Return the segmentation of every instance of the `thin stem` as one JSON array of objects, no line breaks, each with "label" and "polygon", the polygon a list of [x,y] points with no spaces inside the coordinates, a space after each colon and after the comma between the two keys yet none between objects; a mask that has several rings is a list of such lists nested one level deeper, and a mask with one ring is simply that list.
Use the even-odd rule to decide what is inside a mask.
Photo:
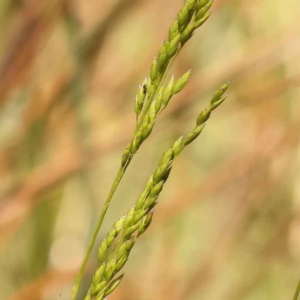
[{"label": "thin stem", "polygon": [[293,298],[293,300],[298,300],[299,295],[300,291],[300,280],[299,280],[295,294]]},{"label": "thin stem", "polygon": [[86,253],[78,274],[76,278],[74,286],[73,285],[71,300],[75,300],[83,274],[92,251],[96,241],[99,232],[103,222],[105,216],[114,194],[126,170],[132,159],[132,157],[129,157],[128,161],[124,167],[120,167],[114,180],[113,184],[111,188],[108,196],[104,204],[100,215],[93,233],[88,249]]}]

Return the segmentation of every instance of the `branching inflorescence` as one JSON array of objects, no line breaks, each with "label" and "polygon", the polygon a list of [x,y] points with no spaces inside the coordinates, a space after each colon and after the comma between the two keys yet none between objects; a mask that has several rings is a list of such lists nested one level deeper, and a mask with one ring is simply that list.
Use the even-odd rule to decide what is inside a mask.
[{"label": "branching inflorescence", "polygon": [[199,115],[196,122],[196,127],[188,134],[179,138],[168,151],[163,154],[155,171],[151,176],[146,185],[145,189],[138,198],[134,206],[130,209],[128,213],[116,222],[106,237],[102,242],[98,250],[98,260],[99,266],[94,275],[93,280],[85,300],[95,299],[99,300],[103,299],[111,293],[118,285],[122,279],[124,274],[115,278],[115,276],[123,267],[127,261],[131,250],[139,236],[145,232],[151,223],[152,217],[157,200],[171,171],[174,159],[181,153],[184,148],[199,136],[203,129],[212,111],[220,105],[227,97],[223,95],[227,89],[228,85],[226,84],[219,89],[219,90],[212,99],[210,105],[203,111]]},{"label": "branching inflorescence", "polygon": [[[83,263],[77,277],[73,290],[71,300],[75,299],[83,273],[112,198],[126,170],[137,151],[151,133],[157,117],[168,105],[172,97],[183,89],[188,81],[192,71],[188,71],[175,81],[173,75],[166,86],[163,85],[167,73],[183,46],[192,36],[195,30],[203,24],[210,16],[209,10],[214,0],[187,0],[169,29],[168,38],[162,43],[157,56],[152,63],[150,74],[139,87],[135,101],[136,125],[132,139],[124,151],[121,160],[121,164],[108,196],[102,210]],[[220,105],[226,98],[224,94],[228,87],[226,83],[217,92],[212,99],[209,106],[198,116],[196,126],[193,131],[177,140],[174,144],[162,157],[156,170],[149,180],[144,191],[138,199],[135,205],[127,214],[114,224],[113,228],[102,242],[98,252],[98,258],[99,266],[94,275],[93,280],[85,300],[95,299],[100,300],[108,296],[119,284],[124,275],[116,276],[128,259],[130,251],[136,240],[150,225],[153,213],[153,209],[157,202],[158,197],[170,173],[174,159],[190,143],[201,133],[212,111]]]}]

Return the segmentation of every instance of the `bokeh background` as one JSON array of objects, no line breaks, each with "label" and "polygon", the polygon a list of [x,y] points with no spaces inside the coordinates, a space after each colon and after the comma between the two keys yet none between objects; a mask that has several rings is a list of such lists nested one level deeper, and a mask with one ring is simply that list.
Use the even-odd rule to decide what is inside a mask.
[{"label": "bokeh background", "polygon": [[[177,161],[156,209],[153,222],[147,233],[138,241],[131,254],[123,281],[109,299],[115,300],[206,299],[214,300],[291,299],[300,275],[300,39],[299,0],[278,1],[258,0],[252,1],[216,0],[212,8],[213,15],[185,47],[171,71],[178,77],[188,69],[193,68],[192,77],[185,90],[174,98],[165,112],[158,120],[153,133],[137,154],[117,192],[98,240],[105,235],[114,221],[131,207],[157,163],[161,154],[179,136],[193,128],[197,113],[207,105],[210,97],[222,83],[231,80],[230,97],[213,115],[201,137],[185,150]],[[60,0],[50,1],[28,0],[0,0],[0,178],[0,300],[64,300],[69,298],[73,281],[82,259],[98,215],[120,162],[120,157],[131,136],[135,123],[133,105],[138,86],[149,73],[151,62],[183,2],[179,0]],[[96,251],[90,260],[79,299],[82,299],[96,265]]]}]

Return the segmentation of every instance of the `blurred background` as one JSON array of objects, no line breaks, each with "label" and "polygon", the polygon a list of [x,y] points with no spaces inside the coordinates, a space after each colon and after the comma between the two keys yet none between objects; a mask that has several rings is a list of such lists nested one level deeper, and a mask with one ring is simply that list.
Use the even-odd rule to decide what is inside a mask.
[{"label": "blurred background", "polygon": [[[262,0],[258,1],[216,0],[212,8],[213,15],[184,48],[171,71],[178,77],[192,67],[193,74],[185,90],[174,98],[164,113],[158,120],[152,135],[143,145],[131,165],[115,196],[97,243],[109,230],[113,222],[132,206],[153,171],[162,152],[170,147],[176,138],[192,129],[197,115],[207,104],[211,96],[220,85],[230,80],[229,98],[213,115],[201,137],[186,149],[177,160],[156,209],[152,225],[133,248],[123,281],[109,299],[115,300],[206,299],[214,300],[291,299],[300,276],[300,60],[300,0],[278,1]],[[149,73],[151,62],[183,2],[179,0],[60,0],[50,1],[28,0],[0,0],[0,177],[0,300],[68,300],[73,281],[86,249],[98,215],[120,163],[120,157],[130,138],[135,125],[134,100],[138,86]],[[79,299],[83,297],[97,264],[95,251],[89,262]]]}]

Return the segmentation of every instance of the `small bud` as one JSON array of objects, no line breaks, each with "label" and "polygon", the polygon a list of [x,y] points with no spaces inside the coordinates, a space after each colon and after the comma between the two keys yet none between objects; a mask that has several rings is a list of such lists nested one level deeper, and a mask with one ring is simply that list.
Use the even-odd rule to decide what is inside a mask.
[{"label": "small bud", "polygon": [[146,89],[145,85],[140,85],[139,88],[138,93],[136,97],[135,106],[135,111],[137,116],[139,115],[142,110],[144,102],[144,101],[146,94]]},{"label": "small bud", "polygon": [[106,260],[107,256],[107,251],[108,249],[106,241],[107,240],[103,240],[98,249],[98,263],[101,264]]},{"label": "small bud", "polygon": [[176,19],[172,24],[169,30],[169,34],[168,37],[169,41],[171,41],[179,35],[178,26],[178,20]]},{"label": "small bud", "polygon": [[157,61],[155,57],[152,63],[150,74],[151,81],[154,82],[156,80],[158,67],[157,66]]},{"label": "small bud", "polygon": [[138,132],[134,139],[132,143],[131,148],[130,150],[131,154],[135,154],[137,152],[143,141],[143,138],[141,132]]},{"label": "small bud", "polygon": [[131,250],[134,245],[134,243],[135,243],[133,239],[130,239],[128,240],[124,242],[123,242],[118,251],[118,255],[123,256],[121,255],[126,255],[128,256]]},{"label": "small bud", "polygon": [[172,76],[168,84],[168,85],[165,90],[163,96],[163,101],[162,99],[163,105],[163,107],[166,107],[168,104],[173,94],[174,77],[175,76]]},{"label": "small bud", "polygon": [[228,88],[229,86],[229,82],[225,84],[220,87],[219,89],[214,95],[211,100],[211,104],[215,103],[216,102],[220,99],[220,97],[224,95],[224,94]]},{"label": "small bud", "polygon": [[105,264],[102,263],[98,269],[96,271],[93,277],[93,285],[95,285],[99,283],[102,279],[105,269]]},{"label": "small bud", "polygon": [[144,209],[148,211],[148,210],[153,208],[155,206],[157,198],[158,198],[158,195],[151,197],[149,196],[146,200],[144,204]]},{"label": "small bud", "polygon": [[197,1],[195,0],[187,0],[186,3],[186,5],[189,11],[193,11],[195,9],[195,5]]},{"label": "small bud", "polygon": [[124,151],[122,157],[121,161],[121,165],[123,168],[126,164],[130,156],[131,152],[130,153],[131,144],[128,144],[128,145]]},{"label": "small bud", "polygon": [[159,195],[159,194],[162,190],[164,185],[164,180],[161,181],[155,185],[154,186],[151,190],[150,193],[150,195],[148,196],[153,197]]},{"label": "small bud", "polygon": [[173,88],[173,92],[174,94],[178,93],[184,88],[188,81],[191,74],[191,70],[187,71],[183,76],[176,81]]},{"label": "small bud", "polygon": [[167,163],[165,163],[159,166],[155,171],[153,175],[154,182],[160,182],[161,180],[165,180],[166,174],[167,176],[169,171],[170,165],[167,161]]},{"label": "small bud", "polygon": [[165,65],[166,62],[168,58],[167,49],[168,51],[166,42],[163,42],[160,48],[157,61],[157,66],[158,64],[159,68],[164,65]]},{"label": "small bud", "polygon": [[184,5],[183,7],[178,14],[178,19],[179,31],[182,32],[188,25],[191,20],[193,15],[193,11],[189,10],[187,6],[188,5]]},{"label": "small bud", "polygon": [[118,257],[118,261],[116,267],[116,272],[119,272],[123,267],[126,263],[128,259],[128,255],[126,253],[125,255],[123,254],[119,259]]},{"label": "small bud", "polygon": [[203,17],[199,19],[195,19],[194,26],[196,28],[197,28],[203,25],[208,19],[211,15],[211,13],[209,12],[207,13],[203,16]]},{"label": "small bud", "polygon": [[201,125],[209,119],[211,113],[211,109],[210,108],[206,108],[205,110],[200,113],[196,121],[197,126],[200,126]]},{"label": "small bud", "polygon": [[174,144],[173,147],[174,151],[174,155],[177,156],[181,153],[185,146],[184,139],[184,137],[180,137]]},{"label": "small bud", "polygon": [[93,286],[90,290],[90,295],[93,297],[102,292],[105,287],[106,287],[107,283],[105,280],[95,286]]},{"label": "small bud", "polygon": [[180,34],[177,34],[171,41],[170,39],[170,44],[168,48],[168,55],[169,59],[173,57],[176,53],[178,49],[180,46]]},{"label": "small bud", "polygon": [[125,230],[131,226],[133,219],[133,218],[135,211],[135,207],[134,207],[132,208],[131,208],[129,212],[127,214],[124,221],[123,226],[124,230]]},{"label": "small bud", "polygon": [[174,151],[172,148],[170,149],[164,153],[162,157],[159,162],[159,165],[166,164],[164,163],[170,164],[171,160],[173,160],[174,156]]},{"label": "small bud", "polygon": [[212,5],[213,1],[211,0],[199,0],[197,4],[196,5],[196,10],[198,11],[204,7],[209,5],[210,6]]},{"label": "small bud", "polygon": [[117,262],[116,258],[113,258],[111,259],[107,262],[104,274],[105,279],[109,282],[115,273],[115,269]]},{"label": "small bud", "polygon": [[223,96],[217,101],[212,104],[211,105],[213,111],[215,109],[220,105],[227,99],[227,95],[226,95],[224,96]]},{"label": "small bud", "polygon": [[195,24],[189,24],[183,31],[180,36],[180,41],[182,46],[191,38],[193,34],[195,29],[196,29],[194,25]]},{"label": "small bud", "polygon": [[159,112],[162,105],[163,93],[163,88],[161,87],[158,93],[158,95],[155,101],[155,113],[157,114]]},{"label": "small bud", "polygon": [[152,131],[154,126],[154,121],[152,122],[150,122],[147,127],[143,130],[142,135],[143,141],[148,138]]},{"label": "small bud", "polygon": [[143,206],[143,205],[148,193],[146,192],[148,191],[145,191],[141,194],[140,195],[137,201],[135,207],[136,205],[136,210],[140,210]]},{"label": "small bud", "polygon": [[204,124],[200,126],[197,126],[191,133],[187,135],[184,139],[185,146],[187,146],[189,144],[198,137],[204,128],[205,126],[205,124]]},{"label": "small bud", "polygon": [[124,230],[124,237],[125,239],[129,237],[131,235],[138,229],[138,225],[140,224],[137,223],[133,225],[125,229],[127,230]]},{"label": "small bud", "polygon": [[151,210],[145,217],[142,221],[139,227],[138,232],[138,237],[144,233],[150,225],[152,221],[154,210]]},{"label": "small bud", "polygon": [[209,2],[204,6],[199,9],[196,14],[195,17],[196,20],[202,19],[205,14],[206,16],[206,14],[209,10],[211,6],[212,2],[211,0],[209,4]]},{"label": "small bud", "polygon": [[105,291],[104,297],[105,297],[112,293],[117,287],[120,283],[124,275],[125,274],[122,274],[111,282]]}]

